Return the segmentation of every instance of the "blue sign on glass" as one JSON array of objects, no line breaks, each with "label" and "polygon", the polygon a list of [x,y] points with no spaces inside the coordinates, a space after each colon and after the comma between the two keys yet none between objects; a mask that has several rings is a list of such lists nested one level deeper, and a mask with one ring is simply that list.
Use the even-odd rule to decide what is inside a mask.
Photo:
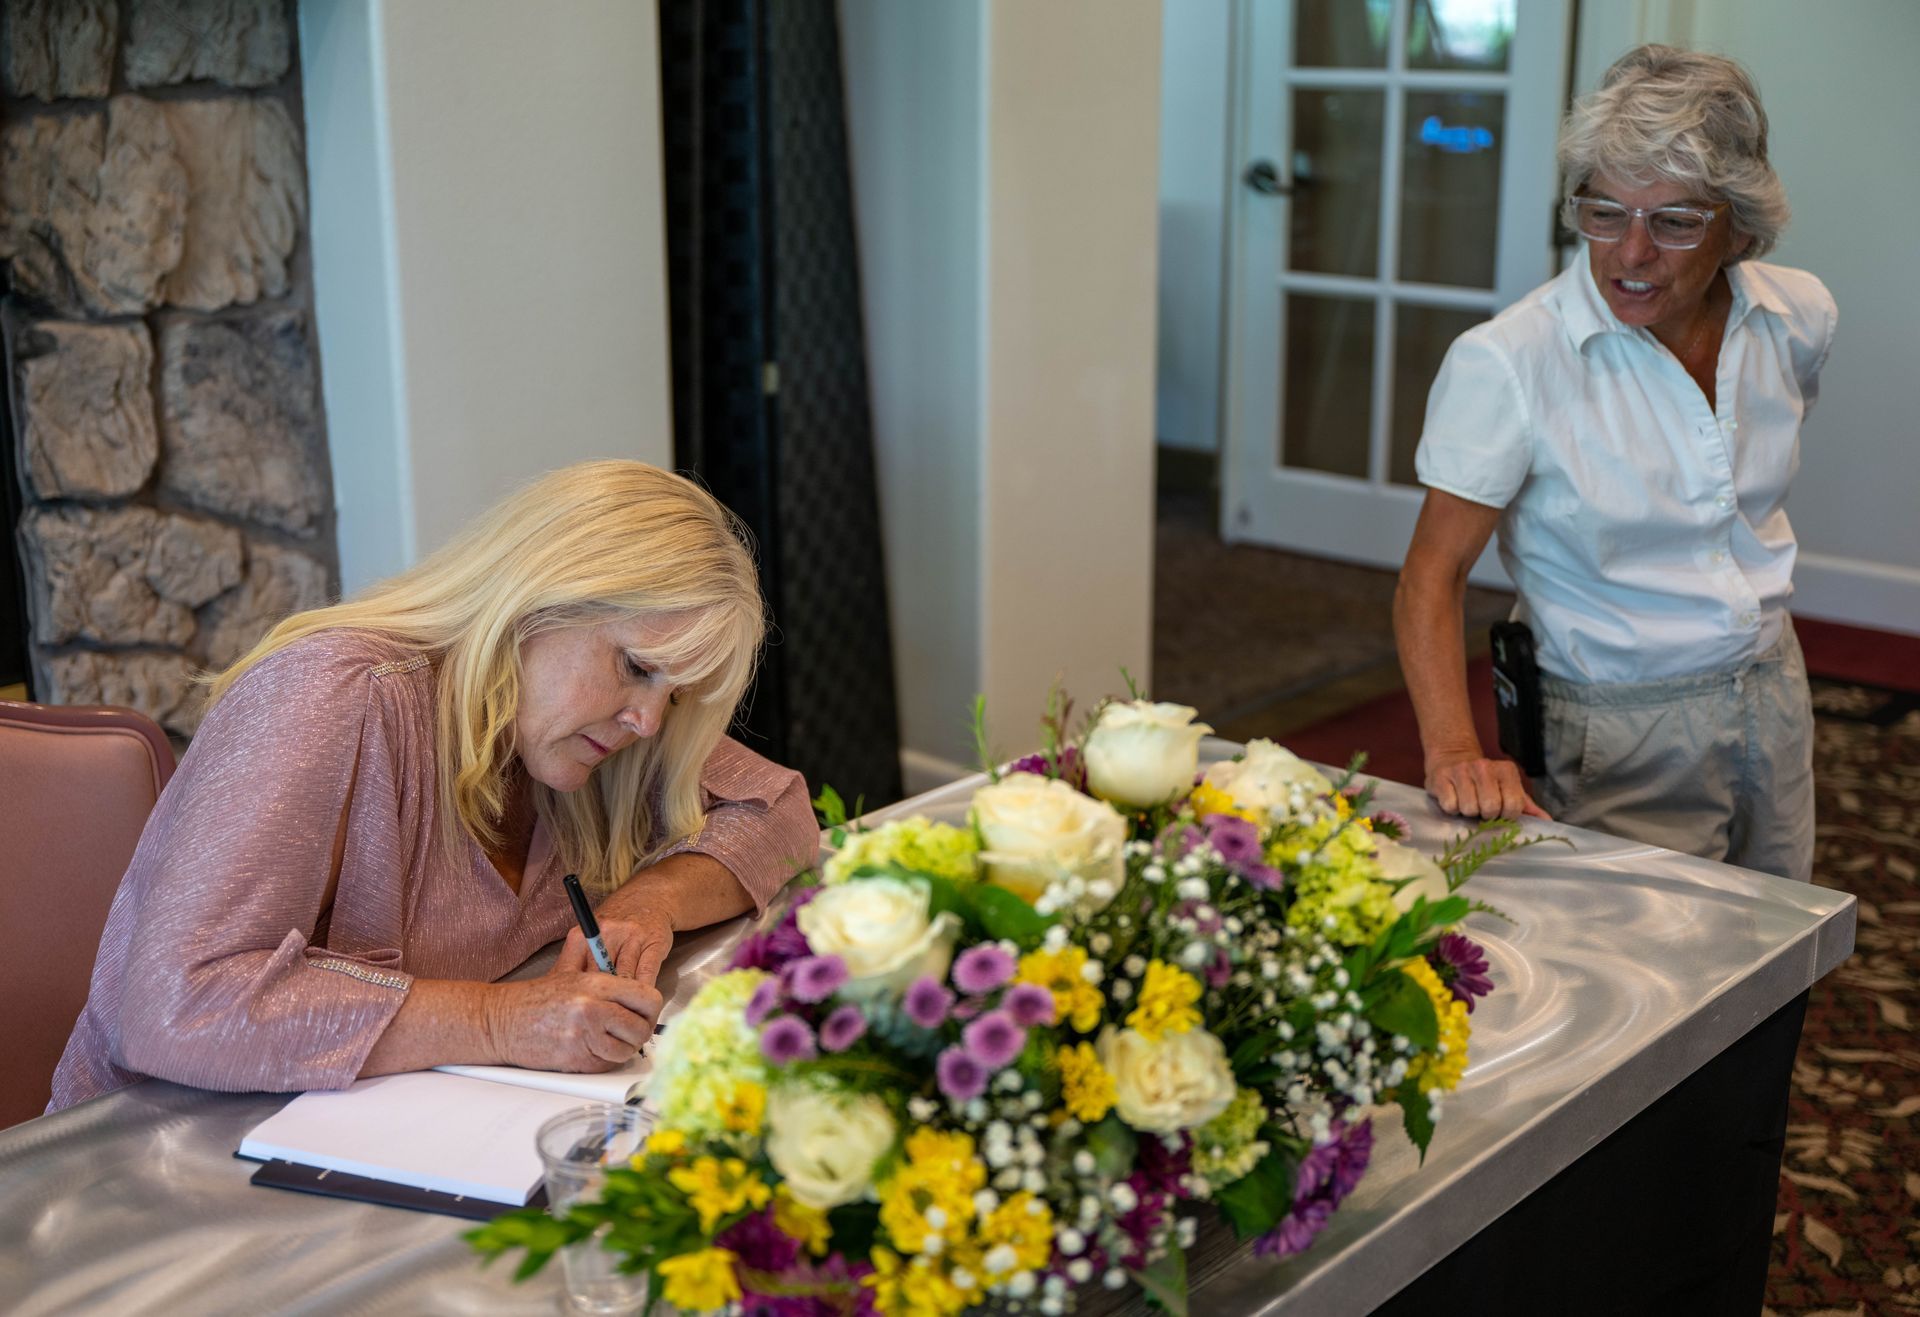
[{"label": "blue sign on glass", "polygon": [[1418,135],[1419,142],[1437,147],[1443,151],[1456,154],[1466,154],[1494,148],[1495,140],[1491,129],[1479,126],[1445,126],[1438,115],[1429,115],[1421,123]]}]

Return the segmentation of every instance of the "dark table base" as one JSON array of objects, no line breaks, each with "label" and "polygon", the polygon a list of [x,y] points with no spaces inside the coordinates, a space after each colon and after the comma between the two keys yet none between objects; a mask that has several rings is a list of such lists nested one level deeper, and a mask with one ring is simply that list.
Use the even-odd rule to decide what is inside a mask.
[{"label": "dark table base", "polygon": [[1753,1317],[1762,1307],[1786,1122],[1789,1083],[1807,1001],[1804,992],[1374,1311],[1377,1317],[1428,1317],[1459,1312],[1477,1317],[1633,1314],[1637,1317]]}]

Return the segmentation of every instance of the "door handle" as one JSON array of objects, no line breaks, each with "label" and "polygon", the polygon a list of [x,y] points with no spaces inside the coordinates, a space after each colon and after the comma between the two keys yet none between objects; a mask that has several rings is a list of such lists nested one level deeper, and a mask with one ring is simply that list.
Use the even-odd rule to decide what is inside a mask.
[{"label": "door handle", "polygon": [[1246,168],[1242,175],[1242,181],[1250,189],[1263,195],[1272,196],[1291,195],[1292,185],[1283,180],[1271,160],[1256,160]]}]

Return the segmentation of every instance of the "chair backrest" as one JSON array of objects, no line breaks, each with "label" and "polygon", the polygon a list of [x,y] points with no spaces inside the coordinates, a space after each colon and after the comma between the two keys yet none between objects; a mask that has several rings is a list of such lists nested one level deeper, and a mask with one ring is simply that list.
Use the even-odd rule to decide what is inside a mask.
[{"label": "chair backrest", "polygon": [[146,821],[174,768],[174,753],[163,731],[146,716],[124,708],[49,706],[0,700],[0,1002],[7,1044],[0,1065],[0,1129],[40,1114],[50,1098],[52,1073],[83,1005],[108,909]]}]

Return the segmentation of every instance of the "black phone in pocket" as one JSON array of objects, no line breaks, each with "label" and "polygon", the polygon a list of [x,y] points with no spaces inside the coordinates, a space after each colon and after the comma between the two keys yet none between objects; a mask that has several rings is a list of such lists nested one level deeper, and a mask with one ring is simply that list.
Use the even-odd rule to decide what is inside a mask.
[{"label": "black phone in pocket", "polygon": [[1507,621],[1495,624],[1490,631],[1498,737],[1501,750],[1515,760],[1527,775],[1537,777],[1545,774],[1543,715],[1539,676],[1531,630],[1525,623]]}]

